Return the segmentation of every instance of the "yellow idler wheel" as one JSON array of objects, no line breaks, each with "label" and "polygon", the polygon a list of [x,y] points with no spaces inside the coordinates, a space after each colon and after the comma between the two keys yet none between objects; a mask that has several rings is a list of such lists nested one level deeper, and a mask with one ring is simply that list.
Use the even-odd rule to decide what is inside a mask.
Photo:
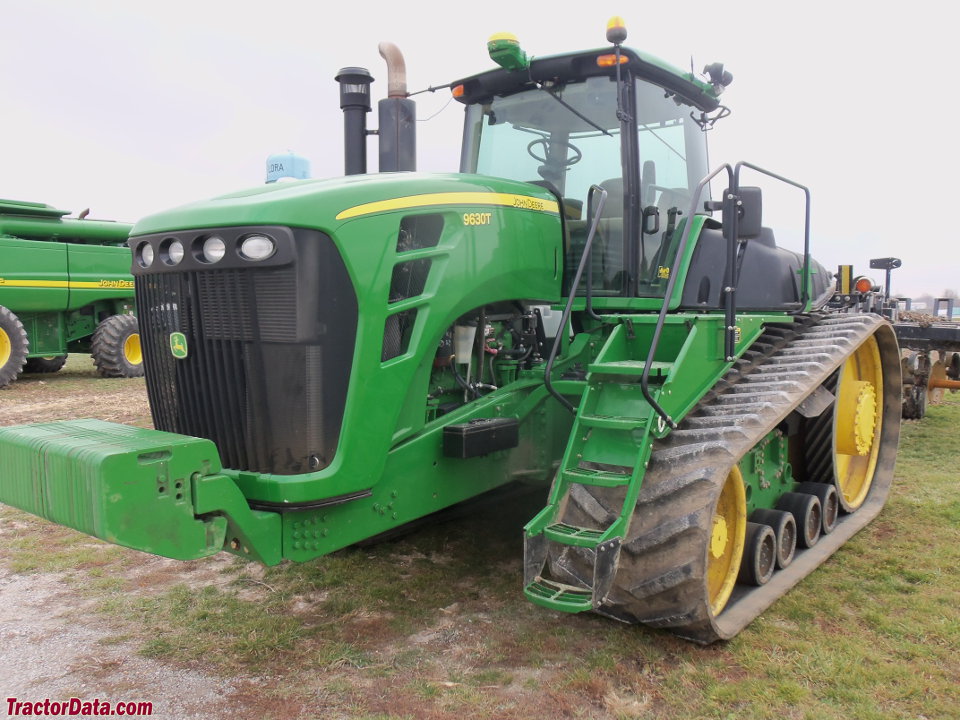
[{"label": "yellow idler wheel", "polygon": [[711,613],[715,616],[719,614],[727,604],[737,579],[743,557],[747,520],[746,497],[743,478],[738,467],[734,466],[728,475],[716,504],[712,520],[710,541],[707,550],[707,565],[706,580],[708,599]]},{"label": "yellow idler wheel", "polygon": [[838,494],[841,505],[845,511],[852,512],[861,506],[869,492],[876,468],[882,429],[882,409],[883,387],[881,359],[877,340],[871,336],[845,362],[839,376],[834,424],[834,464]]},{"label": "yellow idler wheel", "polygon": [[123,354],[128,363],[132,365],[140,365],[143,360],[140,338],[139,333],[132,333],[125,340],[123,346]]}]

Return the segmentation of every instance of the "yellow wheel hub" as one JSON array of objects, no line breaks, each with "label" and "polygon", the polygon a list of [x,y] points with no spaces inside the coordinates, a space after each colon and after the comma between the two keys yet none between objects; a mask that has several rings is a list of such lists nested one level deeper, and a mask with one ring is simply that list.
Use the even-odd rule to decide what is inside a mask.
[{"label": "yellow wheel hub", "polygon": [[711,536],[707,554],[706,584],[709,604],[713,615],[719,614],[727,603],[735,585],[743,556],[747,519],[746,497],[743,479],[739,469],[735,465],[725,480],[715,508],[711,529]]},{"label": "yellow wheel hub", "polygon": [[719,559],[722,557],[726,547],[728,539],[727,523],[725,518],[718,515],[714,515],[712,527],[711,550],[711,555],[714,560]]},{"label": "yellow wheel hub", "polygon": [[883,377],[879,346],[872,336],[848,358],[840,373],[834,423],[834,465],[838,490],[842,495],[847,509],[854,510],[862,504],[868,494],[876,468],[882,422]]},{"label": "yellow wheel hub", "polygon": [[841,413],[837,419],[837,450],[848,455],[866,456],[872,448],[877,420],[877,394],[873,383],[859,380],[850,380],[843,385],[843,393],[840,400]]},{"label": "yellow wheel hub", "polygon": [[6,331],[0,328],[0,367],[4,367],[9,360],[12,353],[12,343],[9,336]]},{"label": "yellow wheel hub", "polygon": [[137,365],[141,364],[143,359],[140,338],[138,333],[132,333],[125,341],[123,347],[123,354],[126,361],[132,365]]}]

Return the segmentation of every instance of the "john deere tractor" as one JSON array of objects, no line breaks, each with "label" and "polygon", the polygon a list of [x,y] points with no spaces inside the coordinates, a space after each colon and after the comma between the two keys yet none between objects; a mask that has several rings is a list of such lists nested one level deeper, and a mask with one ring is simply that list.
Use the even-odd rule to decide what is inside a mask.
[{"label": "john deere tractor", "polygon": [[126,242],[131,226],[123,223],[64,217],[69,213],[45,204],[0,200],[0,389],[10,384],[22,373],[53,373],[63,368],[68,352],[90,352],[101,375],[109,377],[143,376],[142,357],[134,309],[134,291]]},{"label": "john deere tractor", "polygon": [[524,528],[524,595],[546,609],[589,612],[663,628],[702,643],[731,637],[877,515],[889,492],[899,431],[899,359],[895,333],[881,316],[829,310],[834,280],[808,253],[787,251],[762,222],[760,188],[741,183],[742,174],[795,186],[809,209],[809,192],[798,184],[746,162],[708,170],[705,134],[727,111],[718,98],[732,76],[716,63],[700,78],[623,45],[627,31],[615,18],[602,49],[530,59],[509,34],[492,37],[488,48],[498,67],[449,85],[465,114],[460,173],[420,174],[413,171],[413,106],[396,74],[379,112],[380,174],[365,173],[365,125],[371,78],[362,68],[344,68],[338,75],[345,118],[347,177],[258,187],[148,217],[134,227],[130,240],[154,431],[85,420],[6,428],[0,434],[0,500],[124,546],[184,560],[227,551],[268,564],[309,560],[399,527],[513,481],[544,483],[545,506]]}]

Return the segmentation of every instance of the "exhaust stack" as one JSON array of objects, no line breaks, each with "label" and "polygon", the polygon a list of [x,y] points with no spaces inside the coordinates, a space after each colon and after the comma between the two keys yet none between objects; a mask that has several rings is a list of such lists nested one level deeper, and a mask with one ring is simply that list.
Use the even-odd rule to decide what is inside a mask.
[{"label": "exhaust stack", "polygon": [[402,53],[393,42],[381,42],[378,47],[379,53],[386,60],[388,73],[388,98],[378,101],[379,131],[379,172],[415,171],[416,167],[416,117],[415,102],[409,99],[407,90],[405,64]]}]

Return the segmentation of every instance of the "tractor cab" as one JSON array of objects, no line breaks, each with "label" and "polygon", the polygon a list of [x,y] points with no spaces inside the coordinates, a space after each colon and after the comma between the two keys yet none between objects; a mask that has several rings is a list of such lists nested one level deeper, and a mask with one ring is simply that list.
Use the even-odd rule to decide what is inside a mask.
[{"label": "tractor cab", "polygon": [[[606,190],[587,276],[581,279],[581,292],[589,282],[596,297],[663,297],[676,249],[677,231],[690,209],[696,184],[708,173],[705,133],[712,112],[724,112],[716,99],[724,84],[703,82],[638,51],[619,47],[528,60],[513,36],[497,35],[489,43],[491,55],[502,67],[454,83],[453,95],[467,106],[460,171],[509,178],[545,187],[557,196],[564,221],[567,285],[579,260],[595,208],[587,200],[592,185]],[[729,84],[730,75],[719,74]]]}]

